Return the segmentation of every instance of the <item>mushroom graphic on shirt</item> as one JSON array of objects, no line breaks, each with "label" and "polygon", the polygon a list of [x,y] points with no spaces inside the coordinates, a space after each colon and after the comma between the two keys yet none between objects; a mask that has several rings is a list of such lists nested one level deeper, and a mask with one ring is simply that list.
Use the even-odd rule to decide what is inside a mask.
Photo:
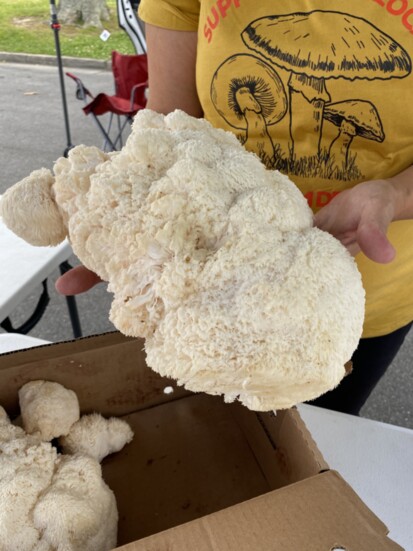
[{"label": "mushroom graphic on shirt", "polygon": [[[242,39],[247,47],[266,60],[291,73],[288,84],[290,99],[290,132],[292,143],[291,159],[319,156],[324,107],[331,99],[326,87],[328,79],[366,80],[404,78],[411,73],[411,60],[406,51],[389,36],[364,19],[340,12],[316,10],[308,13],[295,13],[258,18],[247,26],[241,34]],[[334,29],[334,37],[327,30]]]},{"label": "mushroom graphic on shirt", "polygon": [[329,157],[334,159],[336,164],[340,168],[346,168],[348,162],[349,148],[354,137],[358,136],[379,142],[383,142],[385,137],[381,121],[375,106],[370,101],[356,100],[345,101],[326,105],[324,111],[324,118],[336,125],[339,129],[338,135],[332,142],[329,149]]},{"label": "mushroom graphic on shirt", "polygon": [[268,126],[276,124],[284,117],[287,111],[287,98],[283,84],[277,73],[271,66],[257,58],[248,54],[239,54],[229,58],[220,65],[214,74],[211,84],[211,99],[218,113],[231,127],[245,131],[246,138],[244,144],[247,149],[256,150],[261,159],[267,164],[273,163],[275,155],[274,145],[268,131]]}]

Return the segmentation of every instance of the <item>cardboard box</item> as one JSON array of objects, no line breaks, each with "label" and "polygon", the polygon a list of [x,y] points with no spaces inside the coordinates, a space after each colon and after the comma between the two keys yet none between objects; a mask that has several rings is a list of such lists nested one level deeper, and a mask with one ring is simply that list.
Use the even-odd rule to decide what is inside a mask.
[{"label": "cardboard box", "polygon": [[[296,410],[257,414],[238,404],[224,404],[220,397],[189,393],[169,380],[160,377],[146,366],[142,341],[125,337],[117,332],[0,355],[0,403],[12,416],[18,413],[17,391],[26,381],[38,379],[57,381],[77,393],[83,414],[97,411],[106,416],[121,416],[129,422],[135,433],[134,441],[120,452],[105,459],[102,465],[104,478],[116,494],[119,512],[119,551],[134,551],[394,551],[403,549],[388,538],[386,527],[364,504],[338,473],[329,469]],[[163,391],[172,385],[175,391],[169,395]]]}]

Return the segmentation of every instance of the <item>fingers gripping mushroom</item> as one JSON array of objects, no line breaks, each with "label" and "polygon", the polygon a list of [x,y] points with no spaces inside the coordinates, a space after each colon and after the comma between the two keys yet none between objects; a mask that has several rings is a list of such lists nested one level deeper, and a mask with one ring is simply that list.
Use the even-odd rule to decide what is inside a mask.
[{"label": "fingers gripping mushroom", "polygon": [[275,70],[265,63],[251,55],[240,54],[232,57],[225,61],[218,69],[213,78],[211,86],[211,97],[214,105],[218,112],[230,126],[247,131],[244,146],[248,149],[252,150],[256,149],[261,159],[268,163],[273,159],[275,154],[274,145],[268,131],[268,126],[275,124],[283,118],[287,110],[287,99],[283,84]]},{"label": "fingers gripping mushroom", "polygon": [[[411,61],[409,55],[397,42],[364,19],[339,12],[316,10],[308,13],[297,13],[259,18],[248,25],[241,35],[246,46],[277,66],[291,72],[289,84],[290,99],[292,152],[293,157],[297,158],[319,154],[323,117],[324,104],[330,100],[324,81],[333,78],[343,78],[348,80],[361,79],[370,80],[379,79],[404,78],[411,73]],[[331,40],[331,34],[321,32],[323,28],[336,28],[336,40]],[[298,122],[298,111],[302,114]]]},{"label": "fingers gripping mushroom", "polygon": [[349,150],[352,141],[355,136],[359,136],[371,140],[382,142],[385,137],[380,118],[375,107],[371,102],[359,100],[350,100],[331,104],[325,107],[324,114],[324,118],[339,127],[339,134],[332,142],[329,149],[329,156],[334,159],[337,166],[345,168],[348,164]]}]

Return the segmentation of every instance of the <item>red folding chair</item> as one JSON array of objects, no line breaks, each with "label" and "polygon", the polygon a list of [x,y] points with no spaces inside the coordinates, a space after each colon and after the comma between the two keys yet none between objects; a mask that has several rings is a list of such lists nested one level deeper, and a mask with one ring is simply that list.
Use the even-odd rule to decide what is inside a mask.
[{"label": "red folding chair", "polygon": [[[76,97],[85,103],[83,110],[86,115],[91,115],[96,123],[104,138],[103,149],[117,150],[123,146],[123,133],[127,125],[131,123],[135,114],[146,106],[148,83],[147,54],[125,55],[113,50],[112,55],[112,70],[114,78],[115,92],[112,96],[102,92],[94,97],[80,79],[74,74],[67,72],[65,74],[76,82]],[[115,115],[117,119],[116,136],[111,137],[113,119]],[[100,117],[109,113],[109,120],[105,126]]]}]

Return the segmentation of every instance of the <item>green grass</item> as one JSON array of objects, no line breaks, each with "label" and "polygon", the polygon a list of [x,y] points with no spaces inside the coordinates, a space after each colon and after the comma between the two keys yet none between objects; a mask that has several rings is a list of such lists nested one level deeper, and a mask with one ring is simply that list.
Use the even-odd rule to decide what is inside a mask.
[{"label": "green grass", "polygon": [[[7,52],[24,53],[48,55],[55,55],[55,44],[54,33],[50,26],[50,3],[46,0],[12,0],[0,2],[0,51]],[[62,56],[89,58],[108,60],[113,49],[126,54],[135,54],[134,46],[125,31],[118,26],[115,0],[107,0],[107,4],[110,10],[110,21],[103,21],[103,28],[108,30],[112,34],[106,42],[99,39],[102,29],[92,28],[84,28],[80,25],[62,25],[59,35]]]}]

